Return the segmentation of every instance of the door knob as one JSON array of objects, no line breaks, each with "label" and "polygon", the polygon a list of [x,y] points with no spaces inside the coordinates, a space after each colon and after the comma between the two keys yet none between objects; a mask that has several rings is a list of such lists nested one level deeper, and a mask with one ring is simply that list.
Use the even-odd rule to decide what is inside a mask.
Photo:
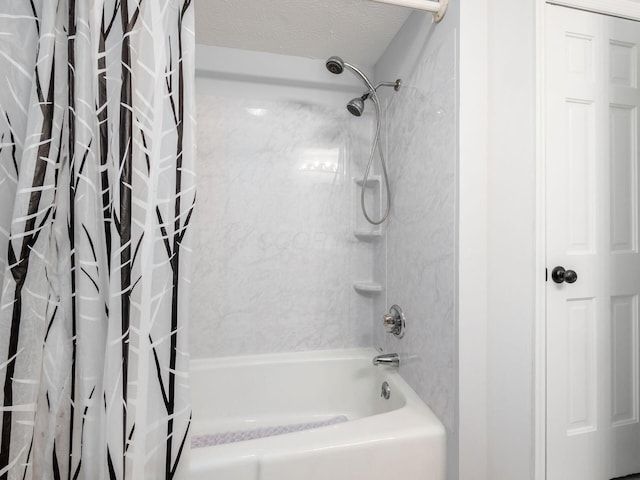
[{"label": "door knob", "polygon": [[556,266],[552,271],[551,275],[552,279],[555,283],[560,284],[564,282],[571,284],[575,282],[578,278],[576,272],[572,270],[566,270],[561,266]]}]

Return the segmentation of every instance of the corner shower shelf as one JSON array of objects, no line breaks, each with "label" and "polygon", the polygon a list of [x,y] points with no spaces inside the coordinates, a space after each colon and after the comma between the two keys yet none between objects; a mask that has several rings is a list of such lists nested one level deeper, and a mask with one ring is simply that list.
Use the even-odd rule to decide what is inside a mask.
[{"label": "corner shower shelf", "polygon": [[360,294],[369,295],[382,293],[384,289],[382,285],[376,282],[356,282],[353,285],[354,290]]},{"label": "corner shower shelf", "polygon": [[[380,183],[381,180],[378,175],[374,176],[372,175],[367,179],[366,186],[368,188],[374,187],[376,184]],[[365,181],[361,178],[354,178],[355,183],[359,186],[362,186],[363,182]]]},{"label": "corner shower shelf", "polygon": [[358,239],[362,241],[371,241],[379,238],[382,236],[382,232],[379,230],[374,230],[368,231],[362,230],[358,230],[354,232],[354,236]]}]

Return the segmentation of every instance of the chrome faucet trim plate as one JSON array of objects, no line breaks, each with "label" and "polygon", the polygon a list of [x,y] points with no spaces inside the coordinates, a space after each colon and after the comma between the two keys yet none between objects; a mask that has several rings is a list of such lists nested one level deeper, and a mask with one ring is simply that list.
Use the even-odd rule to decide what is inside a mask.
[{"label": "chrome faucet trim plate", "polygon": [[401,338],[404,336],[405,322],[405,318],[402,309],[397,305],[392,305],[389,310],[389,313],[383,316],[383,325],[386,329],[388,333],[393,333],[397,338]]}]

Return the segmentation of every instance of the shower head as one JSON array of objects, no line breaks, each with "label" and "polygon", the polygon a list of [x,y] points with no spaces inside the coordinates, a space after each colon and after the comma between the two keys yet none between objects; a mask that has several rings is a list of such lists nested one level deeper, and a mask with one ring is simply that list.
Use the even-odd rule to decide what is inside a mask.
[{"label": "shower head", "polygon": [[366,93],[360,97],[352,98],[348,103],[346,107],[349,112],[353,115],[357,117],[361,116],[365,108],[364,101],[369,97],[370,93]]},{"label": "shower head", "polygon": [[336,74],[341,74],[346,69],[350,70],[353,74],[360,78],[371,93],[375,92],[375,88],[370,81],[366,75],[355,66],[344,61],[341,57],[337,56],[331,56],[326,62],[326,67],[331,73]]},{"label": "shower head", "polygon": [[331,56],[326,62],[326,67],[331,73],[335,74],[339,74],[343,73],[344,69],[344,62],[341,57],[335,56]]},{"label": "shower head", "polygon": [[361,116],[364,110],[364,102],[361,98],[357,97],[349,101],[346,108],[353,115],[357,117]]}]

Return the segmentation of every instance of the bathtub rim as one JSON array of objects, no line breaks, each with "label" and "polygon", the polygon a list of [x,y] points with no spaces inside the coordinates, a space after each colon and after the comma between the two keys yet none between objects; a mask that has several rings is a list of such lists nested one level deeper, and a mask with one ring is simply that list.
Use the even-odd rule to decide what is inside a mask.
[{"label": "bathtub rim", "polygon": [[276,363],[291,362],[310,362],[322,360],[357,360],[368,359],[372,360],[374,356],[380,354],[379,350],[369,347],[360,347],[356,348],[299,351],[255,354],[245,355],[213,357],[190,359],[190,370],[203,370],[209,368],[218,368],[245,365],[267,365]]}]

